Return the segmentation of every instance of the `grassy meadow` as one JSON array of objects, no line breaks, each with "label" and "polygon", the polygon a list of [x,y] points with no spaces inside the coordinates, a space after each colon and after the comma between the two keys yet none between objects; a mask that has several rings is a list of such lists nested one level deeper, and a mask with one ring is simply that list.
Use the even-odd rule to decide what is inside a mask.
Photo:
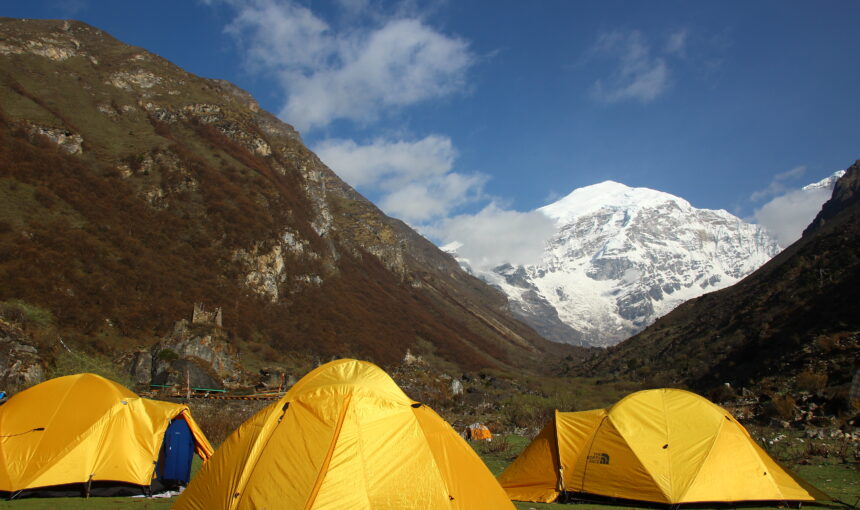
[{"label": "grassy meadow", "polygon": [[[833,459],[813,459],[816,463],[787,465],[796,473],[834,498],[856,506],[860,498],[860,467],[855,463],[846,463]],[[31,498],[12,501],[0,501],[0,509],[31,510],[168,510],[177,498],[154,499],[138,498],[49,498],[43,499]],[[527,446],[529,439],[516,435],[499,436],[492,442],[471,443],[492,472],[497,475]],[[561,510],[571,506],[563,504],[553,504],[522,502],[515,502],[515,507],[519,510]],[[577,510],[608,510],[612,508],[632,508],[601,504],[581,503],[576,505]],[[196,460],[192,471],[199,469],[199,460]],[[783,507],[763,506],[762,509]],[[810,462],[809,458],[800,462]],[[727,508],[715,505],[714,508]]]}]

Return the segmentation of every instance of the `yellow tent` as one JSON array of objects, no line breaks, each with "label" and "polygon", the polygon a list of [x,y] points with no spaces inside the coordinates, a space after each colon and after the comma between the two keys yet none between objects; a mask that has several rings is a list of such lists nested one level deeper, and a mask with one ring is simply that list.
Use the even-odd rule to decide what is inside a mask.
[{"label": "yellow tent", "polygon": [[24,490],[70,484],[88,484],[107,481],[146,487],[151,486],[165,433],[173,418],[184,418],[193,437],[197,453],[205,460],[214,452],[185,405],[144,399],[118,384],[93,374],[78,374],[49,380],[16,394],[0,407],[0,491],[15,494]]},{"label": "yellow tent", "polygon": [[473,423],[466,428],[465,434],[467,439],[476,440],[487,440],[491,441],[493,437],[491,432],[487,426],[483,424],[479,423]]},{"label": "yellow tent", "polygon": [[344,358],[321,366],[304,377],[277,402],[265,408],[240,426],[201,470],[175,504],[172,510],[295,509],[313,510],[346,509],[403,510],[409,509],[513,510],[513,505],[482,461],[459,435],[431,409],[410,399],[384,371],[372,364]]},{"label": "yellow tent", "polygon": [[558,412],[520,456],[499,477],[500,482],[513,500],[553,502],[561,492],[580,493],[616,498],[671,504],[702,502],[763,501],[808,501],[829,499],[826,495],[790,474],[764,452],[730,413],[696,394],[676,389],[658,389],[633,393],[606,410],[601,409],[581,412]]}]

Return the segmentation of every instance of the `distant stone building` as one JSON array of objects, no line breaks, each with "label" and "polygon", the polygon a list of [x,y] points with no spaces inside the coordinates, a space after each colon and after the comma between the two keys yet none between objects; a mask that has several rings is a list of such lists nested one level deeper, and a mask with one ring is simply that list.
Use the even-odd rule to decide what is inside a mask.
[{"label": "distant stone building", "polygon": [[195,303],[192,318],[192,324],[205,324],[214,325],[218,327],[222,327],[222,308],[218,307],[211,311],[206,311],[202,303]]},{"label": "distant stone building", "polygon": [[860,369],[856,369],[850,388],[849,393],[849,400],[851,404],[858,410],[860,410]]}]

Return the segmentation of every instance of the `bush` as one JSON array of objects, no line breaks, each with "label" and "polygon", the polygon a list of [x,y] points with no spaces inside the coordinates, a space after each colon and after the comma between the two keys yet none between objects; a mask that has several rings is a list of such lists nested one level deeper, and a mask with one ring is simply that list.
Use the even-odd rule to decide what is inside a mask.
[{"label": "bush", "polygon": [[504,415],[509,425],[519,428],[524,428],[536,431],[540,431],[553,414],[557,407],[556,403],[547,398],[540,397],[535,395],[515,395],[505,404]]},{"label": "bush", "polygon": [[170,349],[166,348],[159,351],[157,355],[157,359],[164,361],[171,361],[179,359],[179,355],[174,351]]},{"label": "bush", "polygon": [[716,387],[709,391],[708,394],[709,399],[716,403],[729,402],[735,400],[737,397],[737,395],[733,388],[724,384]]},{"label": "bush", "polygon": [[228,436],[262,407],[268,403],[263,401],[253,404],[241,404],[222,402],[197,402],[198,398],[189,403],[194,418],[212,445],[217,448]]},{"label": "bush", "polygon": [[787,395],[774,395],[767,409],[768,414],[779,418],[783,420],[790,421],[796,417],[796,412],[797,408],[795,400],[790,395],[786,394]]},{"label": "bush", "polygon": [[49,311],[18,299],[9,300],[0,303],[0,315],[8,320],[27,326],[46,327],[52,325],[54,321],[54,317]]},{"label": "bush", "polygon": [[110,360],[101,357],[68,351],[63,351],[55,358],[53,366],[49,371],[50,378],[53,378],[82,373],[93,373],[118,383],[128,388],[134,385],[129,374],[124,373],[117,369],[116,365]]},{"label": "bush", "polygon": [[817,373],[810,370],[806,370],[796,376],[796,386],[798,390],[813,393],[819,392],[827,386],[828,378],[827,373]]},{"label": "bush", "polygon": [[507,437],[508,436],[497,435],[490,441],[481,441],[481,445],[480,449],[484,452],[497,454],[506,453],[511,450],[512,446]]}]

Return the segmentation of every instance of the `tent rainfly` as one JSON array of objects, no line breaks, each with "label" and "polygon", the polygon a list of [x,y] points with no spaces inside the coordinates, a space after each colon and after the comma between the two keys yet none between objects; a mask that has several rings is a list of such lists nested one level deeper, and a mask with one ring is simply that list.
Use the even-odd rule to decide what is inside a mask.
[{"label": "tent rainfly", "polygon": [[711,502],[830,500],[826,495],[788,472],[767,455],[728,411],[693,393],[675,389],[656,389],[637,392],[627,396],[610,408],[579,412],[558,412],[523,452],[498,478],[512,500],[544,502],[554,501],[564,492],[667,504]]},{"label": "tent rainfly", "polygon": [[0,491],[12,498],[33,493],[41,495],[94,494],[115,494],[120,491],[142,494],[158,483],[187,483],[192,451],[205,460],[212,455],[213,449],[191,416],[187,406],[142,398],[121,385],[94,374],[85,373],[56,378],[39,384],[14,395],[0,407]]},{"label": "tent rainfly", "polygon": [[244,510],[268,508],[309,510],[362,509],[389,510],[428,509],[481,510],[514,509],[512,503],[482,461],[461,437],[430,408],[409,398],[384,371],[370,363],[343,358],[318,367],[301,379],[281,399],[262,410],[239,427],[224,443],[177,500],[173,510]]}]

